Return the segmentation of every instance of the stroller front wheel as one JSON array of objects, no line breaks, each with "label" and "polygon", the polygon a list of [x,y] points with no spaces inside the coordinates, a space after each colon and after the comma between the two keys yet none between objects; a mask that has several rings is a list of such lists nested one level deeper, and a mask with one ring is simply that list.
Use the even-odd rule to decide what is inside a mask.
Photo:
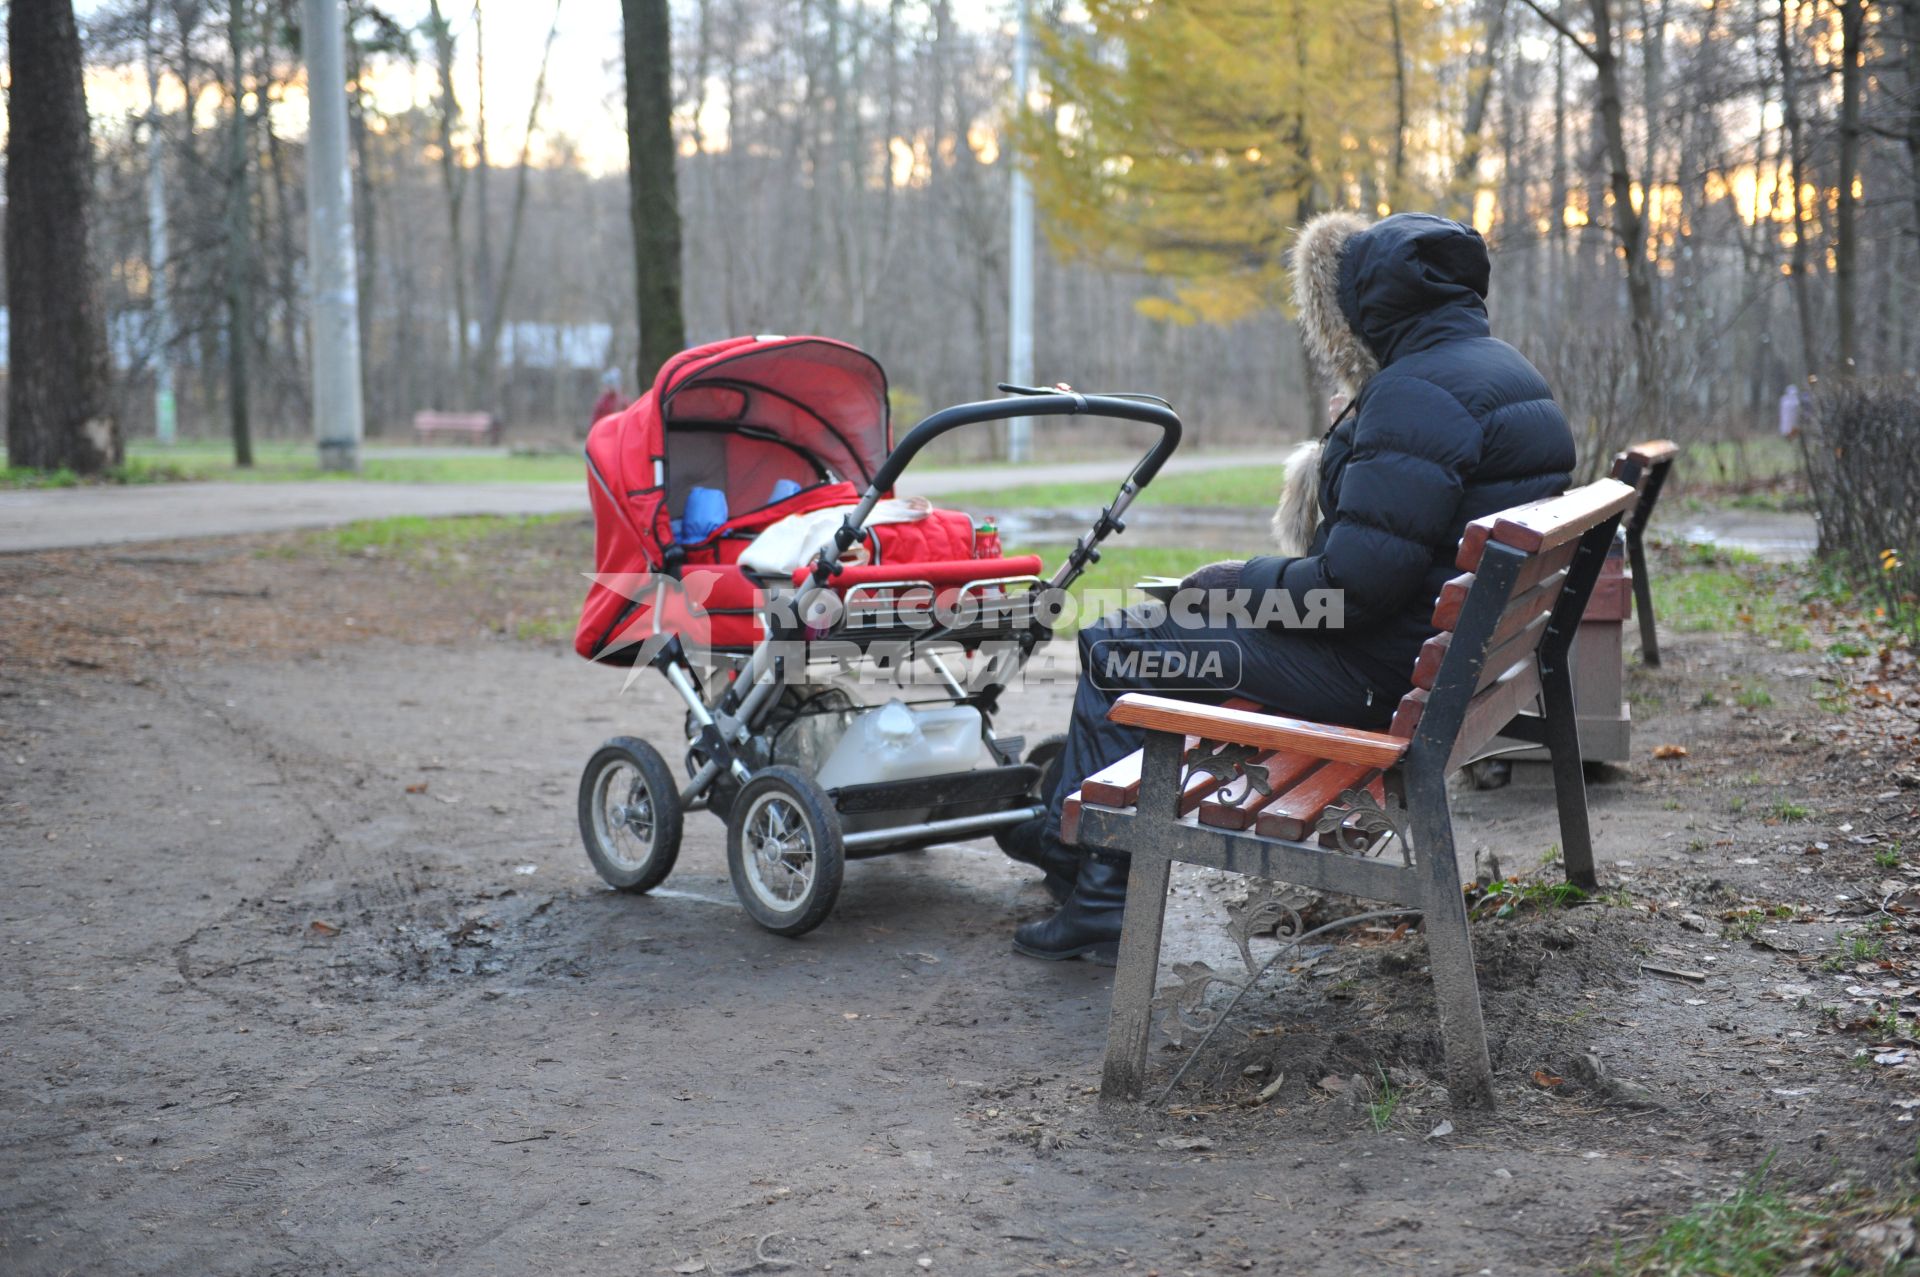
[{"label": "stroller front wheel", "polygon": [[728,863],[733,887],[744,908],[757,924],[776,934],[796,937],[818,926],[830,913],[842,884],[845,857],[839,815],[824,791],[806,775],[790,767],[774,766],[755,775],[734,799],[728,822]]},{"label": "stroller front wheel", "polygon": [[676,863],[683,829],[683,814],[672,770],[661,755],[647,742],[632,737],[615,737],[594,754],[583,773],[579,793],[579,820],[584,846],[595,869],[607,884],[627,893],[645,893],[664,881]]}]

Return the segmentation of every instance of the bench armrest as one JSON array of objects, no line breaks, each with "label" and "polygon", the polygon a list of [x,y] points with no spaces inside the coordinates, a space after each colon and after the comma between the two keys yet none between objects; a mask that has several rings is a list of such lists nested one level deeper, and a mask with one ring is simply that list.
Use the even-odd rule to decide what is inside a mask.
[{"label": "bench armrest", "polygon": [[1397,763],[1409,747],[1409,740],[1381,733],[1242,710],[1207,706],[1147,694],[1131,693],[1122,696],[1108,715],[1112,721],[1149,730],[1197,736],[1203,739],[1256,746],[1268,750],[1288,750],[1306,753],[1325,760],[1385,768]]}]

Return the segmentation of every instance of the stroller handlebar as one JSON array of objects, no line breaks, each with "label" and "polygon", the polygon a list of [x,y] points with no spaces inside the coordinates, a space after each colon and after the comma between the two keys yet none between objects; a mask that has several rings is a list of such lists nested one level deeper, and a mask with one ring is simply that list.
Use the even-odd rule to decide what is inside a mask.
[{"label": "stroller handlebar", "polygon": [[886,457],[872,481],[872,491],[883,492],[891,489],[919,451],[933,440],[957,428],[1000,420],[1045,416],[1096,416],[1136,421],[1159,427],[1161,436],[1128,477],[1136,489],[1150,483],[1180,443],[1182,427],[1179,417],[1166,402],[1151,397],[1111,394],[1084,394],[1068,391],[1034,392],[1026,389],[1006,387],[1016,391],[1007,398],[956,405],[935,413],[914,426]]}]

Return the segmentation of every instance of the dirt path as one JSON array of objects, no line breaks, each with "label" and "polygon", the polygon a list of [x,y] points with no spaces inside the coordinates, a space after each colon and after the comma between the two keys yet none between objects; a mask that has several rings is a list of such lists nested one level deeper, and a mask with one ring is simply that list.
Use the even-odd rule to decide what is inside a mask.
[{"label": "dirt path", "polygon": [[[1676,635],[1664,673],[1635,679],[1645,703],[1640,741],[1691,744],[1682,764],[1638,763],[1592,791],[1605,880],[1627,889],[1613,904],[1484,922],[1477,935],[1503,1107],[1493,1118],[1450,1114],[1435,1091],[1431,999],[1418,938],[1367,937],[1314,951],[1252,996],[1169,1109],[1102,1113],[1093,1101],[1110,973],[1015,959],[1008,932],[1046,906],[1031,878],[980,843],[856,864],[830,924],[797,943],[759,933],[731,900],[718,821],[698,815],[668,888],[642,900],[602,889],[572,832],[577,768],[601,739],[678,717],[650,680],[616,697],[617,678],[542,643],[471,636],[465,577],[435,585],[383,561],[215,560],[180,573],[238,591],[268,562],[285,631],[247,656],[235,612],[176,621],[162,656],[73,667],[51,652],[0,669],[0,937],[13,974],[0,988],[0,1266],[10,1272],[786,1272],[1532,1273],[1572,1269],[1604,1253],[1603,1241],[1753,1173],[1767,1158],[1791,1182],[1888,1182],[1912,1156],[1911,1066],[1848,1067],[1856,1047],[1817,1013],[1837,979],[1813,965],[1839,926],[1781,921],[1774,949],[1720,934],[1728,901],[1860,895],[1881,872],[1833,830],[1911,827],[1912,791],[1874,806],[1848,780],[1865,762],[1827,759],[1798,655]],[[1461,844],[1528,870],[1555,842],[1547,795],[1522,785],[1460,796]],[[1167,960],[1239,964],[1220,930],[1220,883],[1182,877]],[[1735,677],[1776,687],[1774,710],[1695,709],[1698,691]],[[1064,688],[1011,698],[1010,730],[1050,731],[1063,719]],[[1779,792],[1809,803],[1810,821],[1770,826],[1759,796]],[[90,612],[83,557],[68,557],[64,611]],[[408,616],[448,637],[433,645],[381,639]],[[1649,976],[1641,962],[1707,972],[1699,984]],[[1288,1079],[1263,1107],[1238,1104],[1279,1071]],[[0,595],[24,592],[32,565],[15,559]],[[365,640],[339,628],[342,598],[353,601]],[[1612,1081],[1572,1076],[1592,1052]]]}]

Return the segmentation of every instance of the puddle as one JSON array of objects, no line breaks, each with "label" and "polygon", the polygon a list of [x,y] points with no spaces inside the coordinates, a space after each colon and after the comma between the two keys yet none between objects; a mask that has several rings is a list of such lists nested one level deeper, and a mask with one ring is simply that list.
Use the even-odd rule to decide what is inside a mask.
[{"label": "puddle", "polygon": [[[1665,518],[1656,511],[1651,531],[1655,535],[1748,552],[1775,563],[1810,559],[1817,545],[1817,526],[1812,513],[1718,509]],[[1108,543],[1116,546],[1187,547],[1241,555],[1271,553],[1268,511],[1247,508],[1151,507],[1128,513],[1126,531]],[[1089,529],[1098,514],[1098,508],[1021,510],[995,515],[1005,542],[1023,547],[1067,545]]]},{"label": "puddle", "polygon": [[[1106,543],[1113,546],[1180,547],[1214,550],[1245,556],[1270,552],[1269,511],[1240,507],[1137,507],[1125,516],[1126,529]],[[1022,510],[995,515],[1004,542],[1024,547],[1068,545],[1090,529],[1100,510],[1091,508]]]},{"label": "puddle", "polygon": [[[1729,509],[1715,509],[1689,514],[1663,527],[1660,513],[1657,509],[1649,526],[1649,534],[1677,535],[1681,540],[1748,552],[1772,562],[1793,562],[1811,558],[1818,543],[1817,523],[1812,513]],[[1678,532],[1670,531],[1677,524]]]}]

